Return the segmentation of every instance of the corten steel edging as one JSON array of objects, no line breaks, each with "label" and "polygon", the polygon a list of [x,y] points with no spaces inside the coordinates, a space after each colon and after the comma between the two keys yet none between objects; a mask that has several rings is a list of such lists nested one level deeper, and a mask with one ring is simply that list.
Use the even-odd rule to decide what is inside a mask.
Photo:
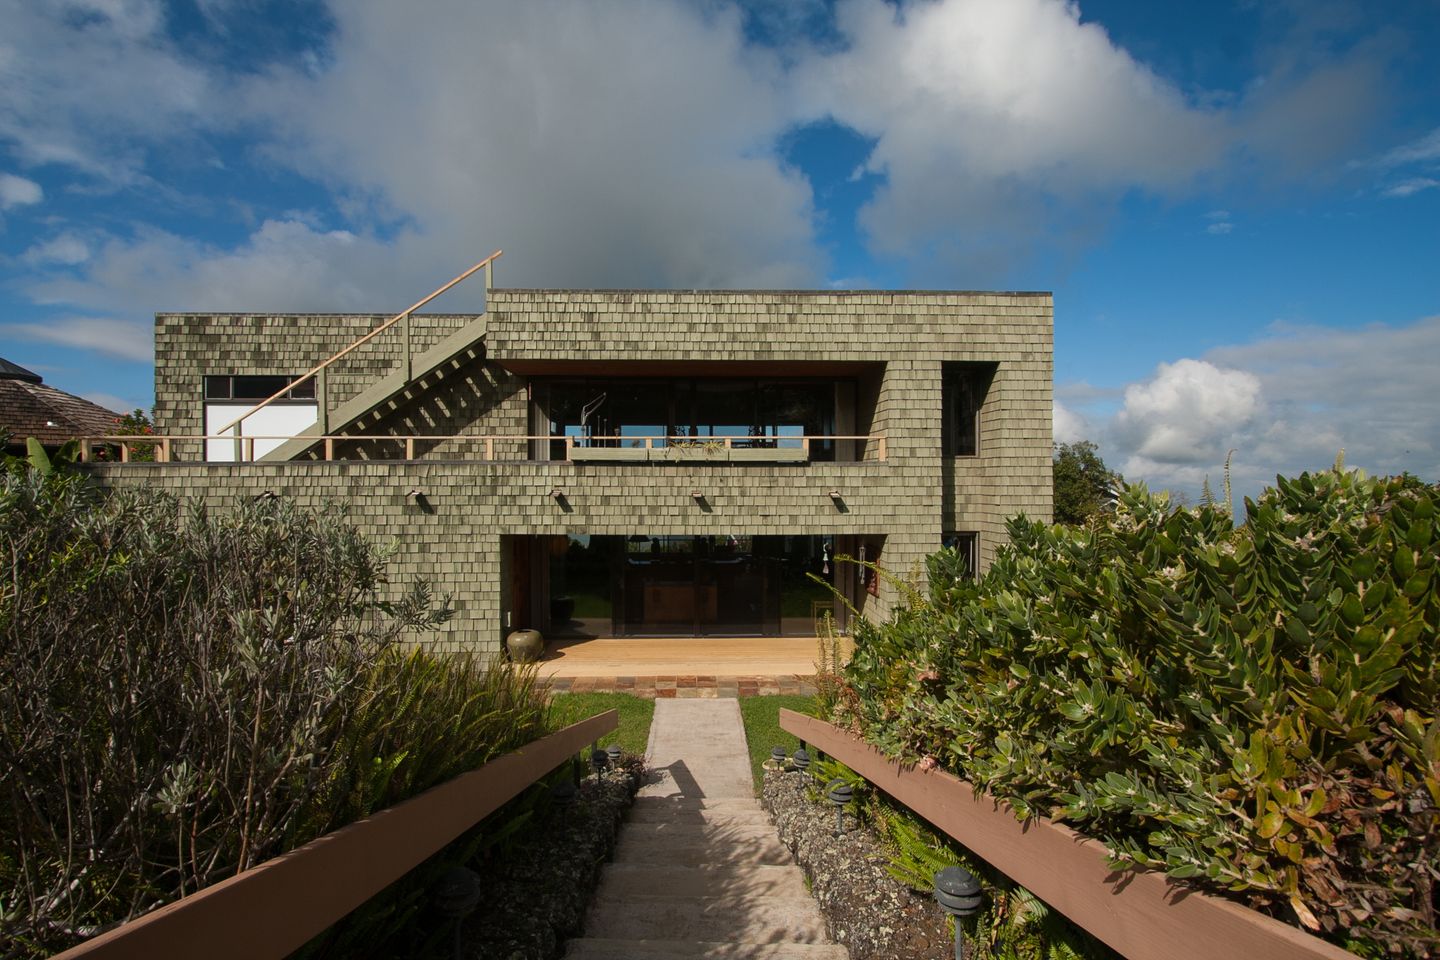
[{"label": "corten steel edging", "polygon": [[65,951],[51,960],[205,957],[209,960],[275,958],[288,955],[588,745],[618,726],[618,712],[612,709],[556,732],[416,796],[342,828]]},{"label": "corten steel edging", "polygon": [[780,727],[848,766],[1112,948],[1131,960],[1355,960],[1348,951],[1234,902],[1172,883],[1161,872],[1146,870],[1117,872],[1109,867],[1107,846],[1046,817],[1020,822],[1011,808],[947,772],[903,767],[857,737],[821,720],[781,709]]}]

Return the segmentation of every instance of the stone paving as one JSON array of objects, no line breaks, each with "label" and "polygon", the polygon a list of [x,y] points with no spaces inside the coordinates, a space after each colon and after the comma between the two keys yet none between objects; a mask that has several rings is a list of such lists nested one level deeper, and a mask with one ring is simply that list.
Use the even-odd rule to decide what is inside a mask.
[{"label": "stone paving", "polygon": [[647,753],[647,775],[587,913],[582,936],[568,941],[565,960],[624,960],[667,957],[718,960],[846,960],[848,951],[830,941],[825,923],[801,873],[756,800],[738,703],[733,699],[695,700],[657,700]]},{"label": "stone paving", "polygon": [[625,676],[607,677],[552,677],[548,679],[550,690],[558,693],[601,692],[622,692],[648,699],[711,699],[763,695],[795,695],[814,696],[816,692],[813,676],[715,676],[703,675],[685,676],[673,675],[636,677]]}]

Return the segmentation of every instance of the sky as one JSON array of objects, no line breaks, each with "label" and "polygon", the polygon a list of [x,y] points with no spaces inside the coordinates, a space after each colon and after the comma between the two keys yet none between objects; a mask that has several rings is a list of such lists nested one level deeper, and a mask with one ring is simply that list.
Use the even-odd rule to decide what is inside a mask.
[{"label": "sky", "polygon": [[[1276,475],[1328,467],[1343,448],[1347,465],[1440,481],[1440,60],[1440,4],[1432,0],[1143,0],[592,0],[414,0],[0,0],[0,356],[40,373],[47,383],[121,411],[152,405],[155,311],[398,311],[498,247],[497,283],[508,286],[1045,290],[1055,294],[1055,440],[1090,440],[1125,477],[1193,497],[1231,459],[1237,492],[1251,495]],[[484,288],[472,283],[435,302],[436,310],[480,310]]]}]

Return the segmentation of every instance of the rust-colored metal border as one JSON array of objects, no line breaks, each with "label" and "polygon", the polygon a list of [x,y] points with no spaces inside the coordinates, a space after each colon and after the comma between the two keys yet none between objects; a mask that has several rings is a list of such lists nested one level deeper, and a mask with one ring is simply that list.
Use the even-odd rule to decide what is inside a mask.
[{"label": "rust-colored metal border", "polygon": [[340,829],[58,954],[54,960],[130,960],[202,957],[212,960],[278,958],[288,955],[582,749],[618,726],[618,711],[610,710],[562,729],[414,797]]},{"label": "rust-colored metal border", "polygon": [[1156,870],[1117,871],[1110,869],[1106,846],[1046,817],[1020,822],[1011,808],[947,772],[904,767],[852,734],[815,718],[781,709],[780,727],[842,762],[1130,960],[1355,960],[1350,952],[1236,903],[1177,885]]}]

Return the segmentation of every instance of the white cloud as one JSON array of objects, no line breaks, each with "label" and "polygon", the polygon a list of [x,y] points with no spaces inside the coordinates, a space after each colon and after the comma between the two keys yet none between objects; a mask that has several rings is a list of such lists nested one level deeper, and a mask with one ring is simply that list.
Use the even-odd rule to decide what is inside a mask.
[{"label": "white cloud", "polygon": [[803,66],[798,81],[800,109],[832,117],[877,140],[867,168],[887,178],[861,217],[876,250],[892,256],[935,255],[942,260],[972,260],[998,247],[1006,257],[1039,237],[1041,224],[1056,217],[1055,205],[1085,214],[1089,201],[1134,188],[1163,192],[1182,188],[1223,157],[1228,142],[1223,115],[1189,103],[1177,89],[1114,44],[1098,24],[1080,22],[1077,6],[1052,0],[955,0],[894,6],[875,0],[849,0],[838,9],[839,27],[851,43],[843,52],[815,57]]},{"label": "white cloud", "polygon": [[1393,168],[1417,163],[1440,162],[1440,128],[1436,128],[1420,138],[1392,149],[1375,160],[1374,165],[1384,168]]},{"label": "white cloud", "polygon": [[1231,222],[1213,222],[1207,225],[1206,232],[1212,235],[1229,235],[1233,230],[1234,226]]},{"label": "white cloud", "polygon": [[31,247],[21,255],[22,262],[32,266],[58,265],[71,266],[83,263],[90,258],[90,250],[88,244],[81,238],[71,233],[64,233]]},{"label": "white cloud", "polygon": [[1127,387],[1122,406],[1111,427],[1136,456],[1150,461],[1185,464],[1213,462],[1218,454],[1222,455],[1227,438],[1248,425],[1261,407],[1261,384],[1257,377],[1241,370],[1221,368],[1207,361],[1183,359],[1171,364],[1161,363],[1152,380]]},{"label": "white cloud", "polygon": [[126,360],[150,362],[153,358],[153,333],[149,323],[103,317],[81,316],[68,316],[47,319],[42,322],[0,324],[0,332],[20,339],[35,341],[94,351]]},{"label": "white cloud", "polygon": [[0,210],[25,205],[32,205],[40,202],[44,195],[43,190],[38,183],[16,175],[0,172]]},{"label": "white cloud", "polygon": [[1394,184],[1382,190],[1382,195],[1391,198],[1403,198],[1430,188],[1440,186],[1440,180],[1429,177],[1412,177]]},{"label": "white cloud", "polygon": [[1087,439],[1091,434],[1090,422],[1082,415],[1070,409],[1057,399],[1053,404],[1053,439],[1055,443],[1064,444],[1072,443]]},{"label": "white cloud", "polygon": [[815,285],[824,273],[812,232],[810,185],[775,154],[777,137],[790,126],[779,65],[774,55],[745,46],[739,11],[642,0],[577,5],[550,0],[485,6],[462,0],[427,5],[427,18],[388,0],[361,0],[334,8],[337,28],[322,72],[277,71],[248,89],[247,109],[279,127],[278,157],[299,170],[328,178],[335,189],[418,225],[413,235],[395,248],[412,277],[432,272],[438,263],[459,268],[502,245],[507,255],[497,269],[502,282],[553,285],[770,286]]},{"label": "white cloud", "polygon": [[[354,310],[381,311],[412,291],[395,282],[393,246],[370,238],[361,238],[346,231],[322,231],[296,220],[264,221],[245,243],[231,249],[212,247],[162,230],[143,230],[133,239],[111,238],[99,247],[81,277],[55,277],[31,283],[27,291],[36,303],[139,316],[167,310]],[[440,275],[445,268],[432,265],[435,287],[450,277]]]},{"label": "white cloud", "polygon": [[1382,184],[1379,189],[1382,196],[1393,199],[1404,198],[1440,185],[1440,144],[1440,127],[1417,139],[1396,147],[1371,160],[1357,163],[1352,166],[1371,167],[1381,172]]},{"label": "white cloud", "polygon": [[206,69],[189,62],[160,35],[165,11],[159,0],[65,0],[45,4],[16,0],[0,0],[0,69],[5,79],[0,100],[0,141],[9,141],[25,165],[60,164],[114,185],[145,180],[146,151],[154,144],[221,123],[231,114],[223,102],[214,100],[214,83]]},{"label": "white cloud", "polygon": [[1440,355],[1440,315],[1401,326],[1374,325],[1354,330],[1276,325],[1261,341],[1213,349],[1202,358],[1162,364],[1152,378],[1126,387],[1124,406],[1101,431],[1127,479],[1147,481],[1153,488],[1174,488],[1195,495],[1206,476],[1217,485],[1227,451],[1234,449],[1233,474],[1238,495],[1252,495],[1276,476],[1328,467],[1343,448],[1347,464],[1382,475],[1409,471],[1432,481],[1440,479],[1440,407],[1426,401],[1433,390],[1433,360]]}]

